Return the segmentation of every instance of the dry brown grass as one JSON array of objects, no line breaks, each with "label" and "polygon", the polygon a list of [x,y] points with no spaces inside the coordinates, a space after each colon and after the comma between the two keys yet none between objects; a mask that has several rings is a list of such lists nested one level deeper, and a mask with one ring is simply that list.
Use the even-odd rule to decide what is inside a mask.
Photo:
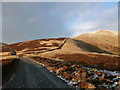
[{"label": "dry brown grass", "polygon": [[74,39],[81,40],[85,42],[95,46],[104,50],[114,53],[118,54],[118,50],[120,50],[120,46],[118,44],[118,32],[117,31],[107,30],[100,30],[102,31],[98,31],[93,33],[94,32],[90,33],[83,34],[74,38]]},{"label": "dry brown grass", "polygon": [[102,55],[98,54],[57,54],[56,57],[59,58],[63,59],[65,61],[75,63],[80,63],[78,64],[83,65],[91,67],[95,67],[100,69],[113,70],[120,71],[120,67],[119,69],[120,65],[120,57],[107,55],[104,55],[100,54]]},{"label": "dry brown grass", "polygon": [[16,56],[3,56],[5,57],[0,57],[0,62],[2,62],[1,66],[2,65],[3,66],[8,64],[12,62],[14,58],[15,59],[18,57]]},{"label": "dry brown grass", "polygon": [[9,50],[2,46],[1,48],[0,46],[0,52],[9,52]]},{"label": "dry brown grass", "polygon": [[[113,80],[117,77],[119,76],[117,75],[112,75],[106,74],[103,72],[101,72],[97,69],[85,69],[82,65],[75,63],[70,63],[58,61],[46,58],[42,58],[38,56],[33,56],[29,58],[31,58],[31,59],[36,61],[47,68],[48,69],[59,75],[63,78],[67,80],[69,83],[69,81],[76,82],[78,82],[70,85],[75,86],[77,86],[81,88],[82,89],[88,89],[92,88],[93,90],[93,88],[97,90],[99,90],[99,88],[105,89],[106,90],[106,88],[107,90],[107,86],[113,86],[112,87],[113,88],[112,89],[116,88],[116,86],[120,84],[118,83],[117,84],[115,87],[114,86],[111,85],[113,85],[115,81]],[[120,81],[116,80],[116,82],[118,82]],[[103,85],[106,84],[106,87]],[[111,88],[111,87],[108,87],[109,88]],[[105,88],[102,88],[103,87]]]},{"label": "dry brown grass", "polygon": [[2,66],[6,65],[12,62],[14,60],[12,59],[3,59],[2,62]]},{"label": "dry brown grass", "polygon": [[94,46],[86,43],[82,41],[77,40],[69,38],[66,42],[61,49],[56,50],[49,52],[47,52],[39,54],[41,57],[46,57],[47,58],[61,60],[65,60],[60,58],[61,57],[55,57],[56,55],[63,54],[67,55],[68,54],[77,54],[75,53],[80,54],[85,54],[86,55],[90,53],[92,54],[96,53],[97,54],[101,54],[108,53],[104,55],[107,55],[109,52],[106,51],[105,53],[105,51]]},{"label": "dry brown grass", "polygon": [[11,52],[0,52],[0,56],[8,56],[10,53]]},{"label": "dry brown grass", "polygon": [[6,52],[4,48],[9,48],[15,50],[16,50],[18,56],[19,55],[30,54],[42,51],[45,51],[56,48],[65,40],[63,39],[67,39],[65,38],[52,38],[48,39],[43,39],[33,40],[22,42],[9,45],[3,47],[4,51],[3,49],[3,52]]},{"label": "dry brown grass", "polygon": [[[22,42],[9,45],[6,46],[9,47],[15,50],[20,51],[26,48],[31,49],[42,47],[52,47],[57,46],[55,47],[59,46],[59,44],[66,38],[53,38],[49,39],[43,39],[33,40]],[[51,42],[52,42],[52,43],[51,44]],[[49,44],[50,44],[50,45],[49,46]]]}]

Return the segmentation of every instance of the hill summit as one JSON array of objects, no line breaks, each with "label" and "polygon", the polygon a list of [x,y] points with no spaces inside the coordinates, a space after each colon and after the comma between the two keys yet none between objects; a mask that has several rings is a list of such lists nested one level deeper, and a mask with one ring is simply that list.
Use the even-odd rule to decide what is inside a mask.
[{"label": "hill summit", "polygon": [[98,30],[100,31],[93,32],[82,34],[76,37],[74,37],[74,39],[83,41],[90,44],[95,46],[99,48],[113,53],[118,54],[119,49],[120,51],[120,46],[118,44],[118,31],[108,30]]}]

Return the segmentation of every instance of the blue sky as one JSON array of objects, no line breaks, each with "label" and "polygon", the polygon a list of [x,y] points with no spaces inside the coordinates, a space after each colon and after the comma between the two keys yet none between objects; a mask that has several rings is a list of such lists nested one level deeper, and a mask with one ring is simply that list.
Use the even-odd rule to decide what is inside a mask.
[{"label": "blue sky", "polygon": [[64,37],[74,37],[83,33],[85,33],[99,30],[103,29],[118,30],[118,3],[116,2],[73,2],[57,2],[59,3],[51,2],[25,2],[3,2],[2,5],[2,41],[9,44],[29,40],[45,38]]}]

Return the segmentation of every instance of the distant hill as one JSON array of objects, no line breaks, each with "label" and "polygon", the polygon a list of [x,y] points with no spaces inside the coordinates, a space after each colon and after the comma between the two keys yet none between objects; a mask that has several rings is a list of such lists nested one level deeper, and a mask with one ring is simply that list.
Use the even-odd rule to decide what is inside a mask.
[{"label": "distant hill", "polygon": [[[55,53],[87,53],[85,52],[93,53],[91,52],[100,53],[105,53],[109,54],[113,53],[118,54],[118,49],[120,49],[120,46],[118,46],[118,33],[117,31],[107,30],[99,30],[101,31],[92,32],[83,34],[74,38],[69,38],[61,49],[53,51]],[[31,40],[17,43],[9,45],[6,46],[17,51],[19,51],[23,53],[23,52],[26,53],[30,53],[42,51],[48,50],[58,47],[62,42],[65,38],[51,38],[47,39],[43,39]],[[7,45],[3,43],[2,43],[1,45]],[[48,53],[50,54],[51,52],[46,53],[48,54]]]},{"label": "distant hill", "polygon": [[118,31],[108,30],[99,30],[101,31],[92,32],[83,34],[74,38],[74,39],[86,42],[87,43],[95,46],[99,48],[113,53],[118,54],[118,50],[120,50],[120,46],[118,44]]},{"label": "distant hill", "polygon": [[3,47],[8,45],[8,44],[0,42],[0,53],[2,51],[7,52]]},{"label": "distant hill", "polygon": [[8,44],[0,42],[0,47],[8,45]]}]

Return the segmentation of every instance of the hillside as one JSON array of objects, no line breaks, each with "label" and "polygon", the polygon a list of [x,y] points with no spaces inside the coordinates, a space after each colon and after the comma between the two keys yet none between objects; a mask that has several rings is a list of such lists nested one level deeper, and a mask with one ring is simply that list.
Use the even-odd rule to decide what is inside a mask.
[{"label": "hillside", "polygon": [[[5,46],[2,47],[2,53],[0,53],[3,57],[1,57],[2,65],[2,67],[5,67],[14,63],[14,61],[17,65],[18,58],[22,61],[27,62],[27,64],[20,63],[23,64],[19,66],[31,67],[30,68],[32,69],[26,69],[26,75],[30,75],[28,74],[28,70],[32,71],[33,66],[27,66],[32,64],[33,63],[37,63],[37,65],[41,64],[42,65],[51,72],[52,72],[62,79],[66,82],[67,82],[67,85],[80,87],[81,88],[86,88],[107,89],[111,88],[113,89],[120,85],[119,78],[120,72],[119,74],[120,68],[119,69],[120,61],[120,56],[112,53],[115,52],[118,47],[117,44],[117,39],[116,37],[117,33],[113,31],[96,31],[98,32],[84,34],[74,38],[55,38],[43,39],[31,40],[17,43]],[[10,50],[15,50],[14,52],[18,54],[13,56],[10,55],[14,55],[7,51],[9,51]],[[8,68],[3,70],[5,71],[4,75],[8,75],[5,72],[9,70]],[[36,75],[39,77],[37,71]],[[99,39],[100,41],[99,45],[98,43]],[[28,64],[29,60],[31,64]],[[106,50],[105,46],[106,47],[108,48]],[[20,78],[21,76],[18,75]],[[6,81],[5,78],[4,81]],[[105,40],[104,38],[105,35]],[[25,57],[20,57],[23,56]],[[24,67],[23,70],[24,72]],[[36,68],[35,71],[37,70]]]},{"label": "hillside", "polygon": [[8,44],[0,42],[0,52],[9,52],[4,48],[3,47],[3,46],[7,46]]},{"label": "hillside", "polygon": [[47,52],[39,54],[40,55],[43,57],[48,57],[49,58],[53,57],[57,54],[72,54],[76,53],[74,54],[79,53],[77,54],[81,53],[83,54],[90,53],[98,53],[96,54],[105,53],[103,54],[107,53],[105,54],[111,54],[111,53],[104,50],[100,49],[97,47],[92,45],[79,40],[74,40],[76,39],[69,38],[61,49],[56,50],[49,52]]},{"label": "hillside", "polygon": [[[113,64],[113,67],[116,63],[117,62],[119,63],[117,59],[119,59],[120,57],[117,57],[118,56],[111,53],[110,50],[113,50],[113,47],[115,47],[115,45],[117,46],[117,43],[116,42],[118,41],[116,40],[117,38],[114,36],[118,34],[115,31],[108,31],[107,30],[97,31],[98,32],[84,34],[74,38],[68,38],[67,41],[64,43],[64,45],[62,46],[62,48],[58,48],[66,38],[50,38],[50,39],[37,39],[37,40],[24,41],[24,42],[15,43],[15,44],[8,45],[3,47],[3,49],[5,48],[9,48],[15,50],[17,53],[18,56],[34,56],[34,55],[40,56],[40,57],[58,60],[58,61],[74,62],[81,63],[82,62],[83,65],[87,65],[88,64],[88,66],[98,67],[98,66],[102,68],[102,64],[100,64],[101,62],[104,63],[106,62],[109,63],[107,65],[105,64],[104,65],[106,65],[105,67],[105,69],[109,69],[109,70],[112,70],[112,68],[107,68],[107,66],[109,66],[110,63]],[[99,48],[98,43],[97,43],[97,39],[98,41],[100,40],[100,44],[99,45],[102,45],[110,48],[110,45],[114,45],[114,46],[111,47],[112,49],[109,49],[109,50],[105,50],[104,47],[102,47],[103,49]],[[2,54],[4,57],[5,55],[9,55],[9,52],[5,52],[5,50],[4,49]],[[117,68],[118,65],[115,66],[116,68],[114,70],[119,70]],[[83,36],[83,40],[78,39],[81,38]],[[84,37],[86,41],[89,41],[89,42],[86,42],[84,41]],[[98,38],[93,38],[93,37],[98,36]],[[105,36],[105,39],[103,40],[103,36]],[[92,38],[92,40],[89,40],[89,38]],[[108,43],[105,42],[107,40]],[[112,38],[109,40],[110,37]],[[96,33],[97,35],[94,35]],[[112,40],[113,40],[113,43],[112,43]],[[108,58],[108,59],[105,59],[105,58]],[[99,36],[101,36],[100,38]],[[111,43],[109,44],[109,42]],[[91,42],[92,44],[90,44]],[[113,43],[115,43],[115,45]],[[70,56],[72,56],[71,58]],[[106,60],[105,62],[104,60]],[[115,60],[114,62],[113,60]],[[96,62],[94,63],[94,61]],[[101,65],[99,66],[99,64]],[[108,38],[109,35],[109,38]],[[87,38],[88,37],[88,39]],[[95,41],[96,40],[96,42]]]},{"label": "hillside", "polygon": [[118,31],[106,30],[99,30],[101,31],[92,32],[83,34],[74,38],[74,39],[83,41],[90,44],[95,46],[99,48],[113,53],[118,54],[119,49],[120,51],[120,46],[118,44]]},{"label": "hillside", "polygon": [[2,48],[6,48],[7,47],[16,51],[17,51],[17,55],[21,55],[26,54],[36,53],[40,51],[44,51],[56,48],[62,43],[65,38],[52,38],[48,39],[43,39],[31,40],[17,43],[9,45],[8,45]]},{"label": "hillside", "polygon": [[5,46],[8,44],[0,42],[0,47]]},{"label": "hillside", "polygon": [[[82,63],[84,65],[91,66],[89,67],[94,67],[102,69],[115,70],[119,70],[118,67],[118,63],[120,63],[119,61],[118,61],[120,57],[118,57],[107,50],[107,52],[104,48],[104,50],[99,48],[99,47],[93,45],[85,42],[84,41],[71,38],[69,38],[66,42],[61,49],[56,50],[48,52],[38,54],[38,56],[44,57],[45,58],[49,58],[54,60],[63,61],[72,62],[81,64]],[[113,34],[108,31],[110,35],[111,33],[111,35]],[[108,66],[112,66],[112,68],[110,67]],[[93,41],[95,40],[90,40]],[[101,42],[102,44],[102,39]],[[103,67],[104,64],[104,69]],[[98,32],[100,32],[99,30]],[[100,35],[102,35],[101,33]],[[116,38],[115,36],[114,38]],[[107,45],[109,45],[108,43]],[[102,34],[102,31],[101,32]],[[92,35],[91,36],[92,38]]]}]

